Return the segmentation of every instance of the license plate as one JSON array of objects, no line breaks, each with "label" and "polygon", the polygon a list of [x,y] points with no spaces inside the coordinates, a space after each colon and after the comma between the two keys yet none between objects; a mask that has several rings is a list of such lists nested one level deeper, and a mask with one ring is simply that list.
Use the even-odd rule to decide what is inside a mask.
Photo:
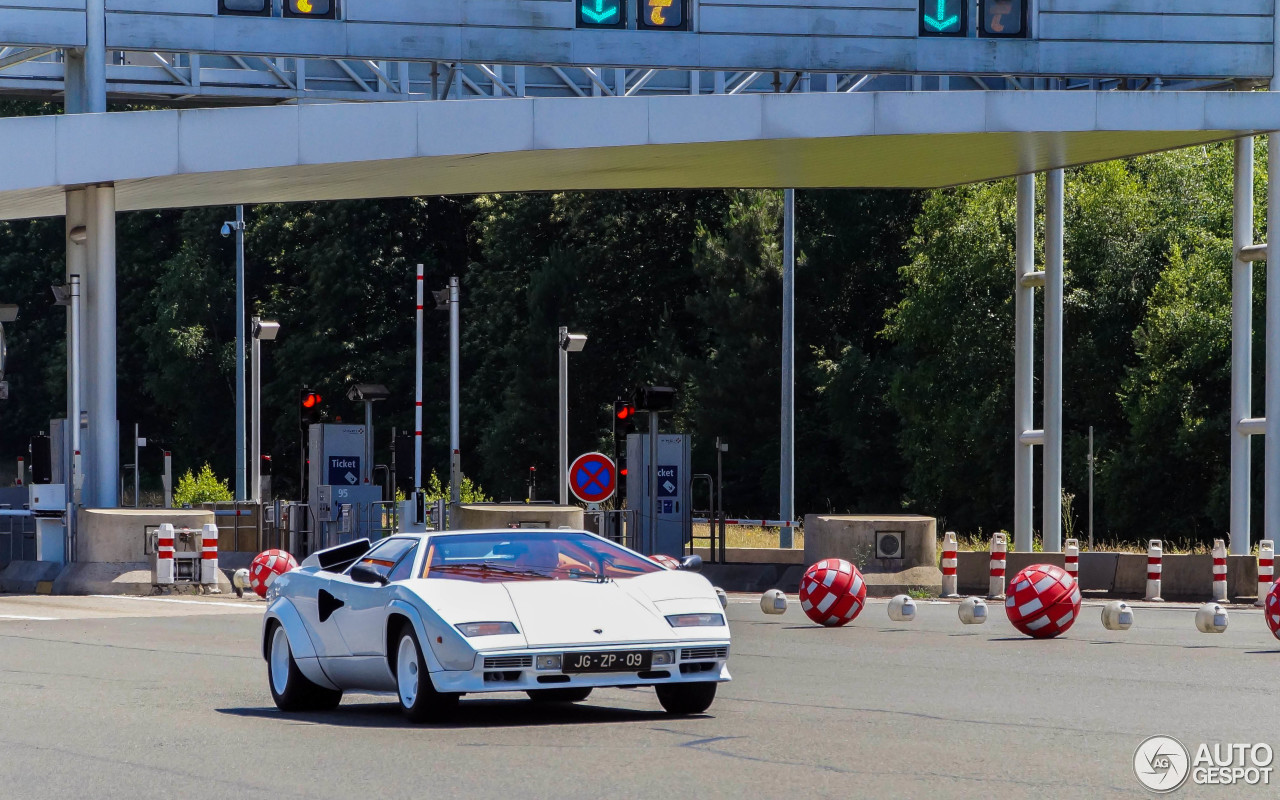
[{"label": "license plate", "polygon": [[626,672],[647,671],[650,667],[652,656],[650,651],[609,651],[605,652],[578,652],[564,653],[562,657],[562,671],[568,673],[601,672],[612,672],[617,671]]}]

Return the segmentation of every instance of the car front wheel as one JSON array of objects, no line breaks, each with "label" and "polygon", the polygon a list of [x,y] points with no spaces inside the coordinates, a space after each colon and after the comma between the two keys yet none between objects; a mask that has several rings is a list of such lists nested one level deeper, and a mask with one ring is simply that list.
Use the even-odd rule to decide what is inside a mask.
[{"label": "car front wheel", "polygon": [[395,661],[398,697],[402,711],[409,720],[417,723],[444,720],[457,707],[458,695],[437,692],[432,682],[415,633],[410,625],[405,625],[399,634]]},{"label": "car front wheel", "polygon": [[689,715],[702,713],[707,710],[715,698],[717,682],[697,682],[695,683],[682,683],[660,684],[655,687],[658,699],[662,706],[668,713],[676,715]]},{"label": "car front wheel", "polygon": [[284,627],[277,622],[268,634],[268,675],[271,692],[277,708],[286,712],[333,709],[340,703],[343,693],[339,690],[328,689],[311,681],[302,673],[293,656]]}]

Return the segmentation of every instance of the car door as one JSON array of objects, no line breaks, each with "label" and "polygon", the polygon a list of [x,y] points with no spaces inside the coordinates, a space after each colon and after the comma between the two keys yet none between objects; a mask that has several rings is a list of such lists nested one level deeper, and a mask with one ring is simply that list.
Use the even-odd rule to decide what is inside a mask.
[{"label": "car door", "polygon": [[350,655],[346,642],[337,627],[331,620],[334,600],[341,591],[336,585],[347,579],[345,575],[321,571],[313,574],[300,573],[291,579],[289,598],[299,613],[323,664],[329,660]]},{"label": "car door", "polygon": [[[386,607],[392,595],[392,584],[384,585],[357,582],[344,574],[341,586],[343,606],[335,612],[334,618],[352,656],[384,656],[386,647]],[[382,542],[357,562],[392,580],[396,574],[411,572],[412,562],[416,555],[417,539],[393,537]]]}]

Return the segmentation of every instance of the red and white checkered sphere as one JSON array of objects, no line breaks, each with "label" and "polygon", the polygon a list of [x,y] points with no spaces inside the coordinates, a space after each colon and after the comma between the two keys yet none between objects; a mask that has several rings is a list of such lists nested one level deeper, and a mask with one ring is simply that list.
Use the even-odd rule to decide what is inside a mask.
[{"label": "red and white checkered sphere", "polygon": [[1276,582],[1272,586],[1265,603],[1264,614],[1268,628],[1277,639],[1280,639],[1280,582]]},{"label": "red and white checkered sphere", "polygon": [[802,609],[811,620],[828,627],[844,626],[858,616],[865,604],[866,586],[860,571],[850,562],[840,559],[824,559],[809,567],[801,579],[799,595]]},{"label": "red and white checkered sphere", "polygon": [[680,561],[673,556],[662,554],[655,554],[648,557],[655,562],[669,570],[678,570],[680,567]]},{"label": "red and white checkered sphere", "polygon": [[1009,620],[1019,631],[1034,638],[1053,638],[1067,631],[1080,614],[1081,594],[1074,578],[1063,569],[1054,565],[1036,564],[1024,569],[1015,575],[1008,589],[1005,605]]},{"label": "red and white checkered sphere", "polygon": [[249,572],[250,587],[259,596],[265,598],[270,585],[279,575],[298,567],[296,560],[287,552],[277,549],[270,549],[259,554],[253,559]]}]

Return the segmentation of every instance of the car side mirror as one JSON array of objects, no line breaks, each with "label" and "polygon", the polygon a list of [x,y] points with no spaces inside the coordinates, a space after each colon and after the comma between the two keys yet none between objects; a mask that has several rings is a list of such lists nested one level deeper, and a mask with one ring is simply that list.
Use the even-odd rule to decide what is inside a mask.
[{"label": "car side mirror", "polygon": [[699,572],[701,571],[703,564],[702,558],[698,555],[688,555],[680,559],[680,564],[679,569],[684,571]]},{"label": "car side mirror", "polygon": [[356,582],[381,585],[385,585],[389,582],[387,578],[373,568],[363,564],[357,564],[350,568],[349,575]]}]

